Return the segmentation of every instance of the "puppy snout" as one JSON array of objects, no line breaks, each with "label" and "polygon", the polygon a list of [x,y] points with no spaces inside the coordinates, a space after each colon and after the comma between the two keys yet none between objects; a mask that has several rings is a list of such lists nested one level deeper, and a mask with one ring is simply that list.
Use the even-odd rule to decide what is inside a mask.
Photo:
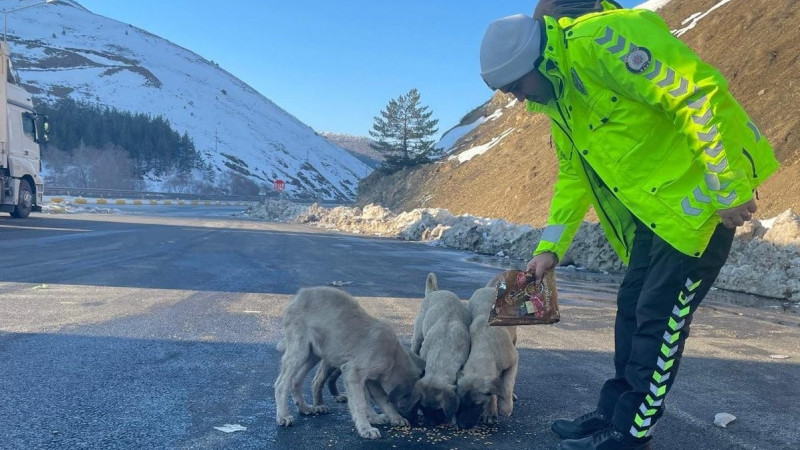
[{"label": "puppy snout", "polygon": [[448,421],[445,413],[443,409],[439,408],[421,407],[421,410],[426,423],[434,426],[442,424]]},{"label": "puppy snout", "polygon": [[474,427],[478,422],[480,418],[483,406],[479,404],[471,402],[464,402],[463,400],[456,414],[456,423],[459,429],[466,429]]}]

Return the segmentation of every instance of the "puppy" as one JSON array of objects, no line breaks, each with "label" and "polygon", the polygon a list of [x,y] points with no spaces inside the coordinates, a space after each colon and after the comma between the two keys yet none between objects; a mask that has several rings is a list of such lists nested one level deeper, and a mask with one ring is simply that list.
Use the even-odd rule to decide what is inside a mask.
[{"label": "puppy", "polygon": [[488,326],[488,315],[493,306],[496,290],[491,287],[484,287],[477,290],[470,299],[468,306],[473,318],[470,326],[471,346],[469,356],[459,377],[457,385],[457,392],[459,396],[459,408],[456,415],[456,422],[459,428],[469,428],[475,426],[479,420],[484,423],[496,423],[499,414],[508,417],[513,413],[513,393],[518,366],[518,353],[515,347],[516,337],[516,326]]},{"label": "puppy", "polygon": [[[291,426],[294,420],[288,409],[289,391],[300,414],[326,413],[326,409],[307,405],[303,397],[302,386],[307,374],[317,362],[322,361],[326,364],[325,372],[331,367],[339,369],[348,395],[348,407],[358,433],[362,438],[375,439],[380,437],[380,432],[372,424],[390,423],[394,425],[409,426],[408,418],[414,417],[419,399],[413,389],[421,374],[425,363],[400,344],[390,324],[371,316],[349,295],[343,291],[332,287],[302,288],[284,312],[284,337],[277,348],[284,351],[281,361],[281,370],[275,383],[276,421],[280,426]],[[369,402],[371,397],[385,414],[376,414]]]},{"label": "puppy", "polygon": [[458,397],[456,393],[456,383],[458,372],[463,366],[469,354],[470,346],[470,336],[469,329],[471,318],[469,311],[454,292],[443,290],[439,290],[435,273],[429,273],[426,280],[425,296],[414,324],[414,334],[412,342],[412,351],[426,361],[424,375],[415,386],[415,390],[421,398],[420,407],[426,420],[437,425],[441,423],[452,423],[458,408]]}]

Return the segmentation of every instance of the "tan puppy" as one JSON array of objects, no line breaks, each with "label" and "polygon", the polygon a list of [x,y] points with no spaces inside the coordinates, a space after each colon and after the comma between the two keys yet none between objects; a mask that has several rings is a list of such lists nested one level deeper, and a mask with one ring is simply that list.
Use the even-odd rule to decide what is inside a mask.
[{"label": "tan puppy", "polygon": [[426,280],[425,295],[414,325],[414,336],[412,342],[412,351],[420,356],[426,361],[424,375],[414,388],[421,396],[420,407],[427,421],[437,424],[454,422],[455,414],[458,408],[458,397],[456,393],[456,381],[458,372],[463,366],[469,354],[470,346],[470,336],[469,329],[471,318],[470,312],[454,292],[439,289],[437,279],[434,273],[429,273]]},{"label": "tan puppy", "polygon": [[475,426],[479,420],[485,423],[495,423],[499,414],[509,418],[513,410],[513,392],[518,366],[518,353],[515,347],[516,337],[516,326],[488,326],[488,315],[493,306],[496,290],[491,287],[484,287],[477,290],[469,300],[469,308],[473,318],[470,326],[471,350],[457,383],[457,390],[460,401],[456,419],[457,425],[461,428],[469,428]]},{"label": "tan puppy", "polygon": [[[414,385],[420,378],[424,362],[401,345],[390,324],[370,316],[347,292],[331,287],[302,288],[284,312],[284,335],[277,348],[283,351],[280,373],[275,383],[276,421],[280,426],[291,426],[294,420],[288,409],[289,391],[301,414],[327,413],[327,408],[313,407],[306,404],[302,392],[303,383],[308,372],[322,359],[328,368],[339,368],[348,396],[348,406],[357,431],[361,437],[372,439],[379,438],[381,433],[370,424],[389,423],[406,427],[415,413],[419,398],[414,393]],[[376,414],[369,402],[371,397],[385,414]]]}]

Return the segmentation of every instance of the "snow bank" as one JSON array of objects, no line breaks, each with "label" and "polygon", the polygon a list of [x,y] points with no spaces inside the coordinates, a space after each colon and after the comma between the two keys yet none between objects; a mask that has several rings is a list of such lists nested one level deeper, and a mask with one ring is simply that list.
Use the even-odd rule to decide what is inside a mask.
[{"label": "snow bank", "polygon": [[[500,219],[488,219],[469,215],[455,216],[443,209],[427,208],[396,214],[380,206],[326,208],[318,204],[300,205],[285,201],[269,200],[250,207],[245,213],[252,217],[275,221],[303,223],[328,229],[425,242],[429,244],[518,259],[521,267],[528,260],[542,233],[542,229],[510,223]],[[755,219],[738,228],[731,254],[716,283],[718,288],[783,299],[800,300],[800,216],[790,209],[765,223],[769,228]],[[591,270],[619,273],[624,271],[624,266],[605,239],[599,224],[583,222],[562,264],[571,264]]]}]

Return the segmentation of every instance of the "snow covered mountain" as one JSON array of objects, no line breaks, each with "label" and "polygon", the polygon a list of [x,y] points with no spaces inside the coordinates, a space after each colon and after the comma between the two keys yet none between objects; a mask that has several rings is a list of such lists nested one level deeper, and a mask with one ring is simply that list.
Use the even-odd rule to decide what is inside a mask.
[{"label": "snow covered mountain", "polygon": [[[293,197],[311,197],[332,200],[354,200],[359,179],[370,172],[371,168],[349,153],[333,144],[249,86],[211,61],[142,29],[95,14],[72,0],[58,0],[35,8],[25,8],[7,15],[7,39],[10,45],[14,67],[22,83],[34,96],[34,102],[51,102],[64,97],[121,110],[165,117],[180,134],[187,132],[206,161],[221,171],[233,170],[260,184],[272,184],[277,178],[286,181],[286,195]],[[32,4],[15,0],[0,0],[0,9],[7,11]]]}]

